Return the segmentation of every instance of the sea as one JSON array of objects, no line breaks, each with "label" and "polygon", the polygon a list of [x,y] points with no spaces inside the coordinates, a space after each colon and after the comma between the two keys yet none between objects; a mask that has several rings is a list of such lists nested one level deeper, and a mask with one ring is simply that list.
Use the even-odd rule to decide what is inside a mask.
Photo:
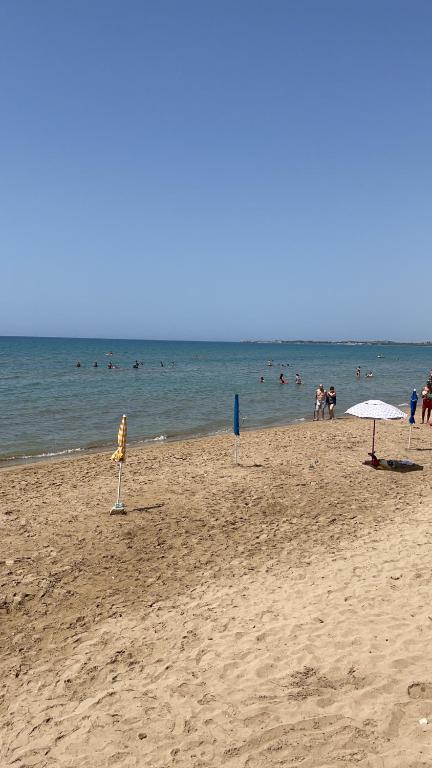
[{"label": "sea", "polygon": [[[137,445],[227,432],[231,432],[234,394],[239,394],[242,430],[294,423],[313,417],[315,388],[322,382],[326,388],[333,384],[337,391],[336,415],[340,417],[348,407],[367,399],[380,399],[395,405],[408,404],[414,387],[419,393],[432,367],[432,347],[417,345],[294,343],[247,343],[54,338],[0,337],[0,463],[26,461],[99,449],[115,448],[120,417],[124,412],[128,417],[128,443]],[[278,378],[282,372],[289,383],[281,386]],[[297,371],[304,382],[298,386],[294,382]],[[358,365],[363,371],[360,379],[354,375]],[[367,370],[372,370],[373,378],[364,378]],[[132,367],[135,361],[141,363],[137,369]]]}]

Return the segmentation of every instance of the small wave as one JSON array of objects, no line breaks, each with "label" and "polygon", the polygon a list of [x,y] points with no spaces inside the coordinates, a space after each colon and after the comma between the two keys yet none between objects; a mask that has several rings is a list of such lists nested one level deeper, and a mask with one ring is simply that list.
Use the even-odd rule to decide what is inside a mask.
[{"label": "small wave", "polygon": [[405,407],[409,406],[409,403],[402,403],[398,405],[398,407],[402,407],[406,406]]},{"label": "small wave", "polygon": [[66,449],[61,451],[51,452],[46,452],[38,454],[22,455],[1,457],[0,461],[13,461],[33,459],[39,459],[48,458],[84,451],[82,450],[86,450],[82,448],[75,448],[71,449]]},{"label": "small wave", "polygon": [[307,419],[303,418],[296,418],[298,419],[294,419],[294,423],[301,422],[303,422]]},{"label": "small wave", "polygon": [[137,441],[141,444],[146,444],[154,442],[161,442],[167,440],[167,435],[162,435],[152,438],[148,438],[143,440]]},{"label": "small wave", "polygon": [[216,430],[209,433],[211,437],[212,436],[229,434],[231,431],[231,430],[227,428],[223,428],[223,429]]}]

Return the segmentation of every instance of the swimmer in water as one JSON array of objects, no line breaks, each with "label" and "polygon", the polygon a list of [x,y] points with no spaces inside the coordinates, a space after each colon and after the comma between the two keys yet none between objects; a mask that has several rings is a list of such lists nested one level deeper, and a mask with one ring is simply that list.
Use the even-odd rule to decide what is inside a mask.
[{"label": "swimmer in water", "polygon": [[302,380],[300,375],[301,374],[297,373],[295,375],[295,383],[298,384],[302,384]]},{"label": "swimmer in water", "polygon": [[260,383],[265,383],[265,379],[264,376],[261,376],[260,379]]},{"label": "swimmer in water", "polygon": [[79,368],[81,367],[81,363],[78,361],[77,360],[76,367]]},{"label": "swimmer in water", "polygon": [[279,377],[279,380],[281,384],[288,384],[288,380],[286,380],[283,373],[281,373]]},{"label": "swimmer in water", "polygon": [[113,369],[114,367],[112,362],[110,361],[107,366],[108,369]]}]

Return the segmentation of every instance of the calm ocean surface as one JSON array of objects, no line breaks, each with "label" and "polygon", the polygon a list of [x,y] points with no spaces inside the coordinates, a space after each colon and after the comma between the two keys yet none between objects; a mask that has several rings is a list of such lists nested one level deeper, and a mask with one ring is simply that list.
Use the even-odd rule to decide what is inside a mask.
[{"label": "calm ocean surface", "polygon": [[[312,416],[315,388],[321,381],[327,387],[333,384],[337,390],[337,414],[341,415],[346,408],[365,399],[378,398],[397,405],[408,402],[414,386],[420,391],[432,366],[432,348],[417,346],[255,344],[237,343],[166,342],[87,339],[49,339],[0,337],[0,459],[41,456],[99,447],[115,447],[119,419],[122,413],[128,414],[128,442],[136,443],[227,431],[231,430],[234,393],[239,393],[242,420],[245,428],[289,423]],[[354,375],[357,365],[374,371],[374,378],[357,380]],[[281,386],[277,378],[282,371],[289,379],[289,385]],[[301,386],[294,385],[294,374],[299,371],[305,383]],[[145,364],[137,370],[131,367],[136,358]],[[108,371],[107,365],[110,360],[120,368]],[[262,374],[266,380],[263,385],[258,382]],[[273,360],[273,368],[266,366],[269,359]],[[81,368],[74,367],[77,360],[81,362]],[[98,362],[98,368],[91,367],[94,360]]]}]

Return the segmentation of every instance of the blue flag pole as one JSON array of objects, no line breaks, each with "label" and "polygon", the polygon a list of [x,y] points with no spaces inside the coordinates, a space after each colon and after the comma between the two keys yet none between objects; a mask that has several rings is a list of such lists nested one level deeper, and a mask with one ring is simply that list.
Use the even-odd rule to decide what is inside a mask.
[{"label": "blue flag pole", "polygon": [[234,405],[233,426],[233,430],[235,438],[235,463],[238,464],[239,439],[240,437],[240,425],[239,402],[239,398],[238,394],[235,394],[234,399]]}]

